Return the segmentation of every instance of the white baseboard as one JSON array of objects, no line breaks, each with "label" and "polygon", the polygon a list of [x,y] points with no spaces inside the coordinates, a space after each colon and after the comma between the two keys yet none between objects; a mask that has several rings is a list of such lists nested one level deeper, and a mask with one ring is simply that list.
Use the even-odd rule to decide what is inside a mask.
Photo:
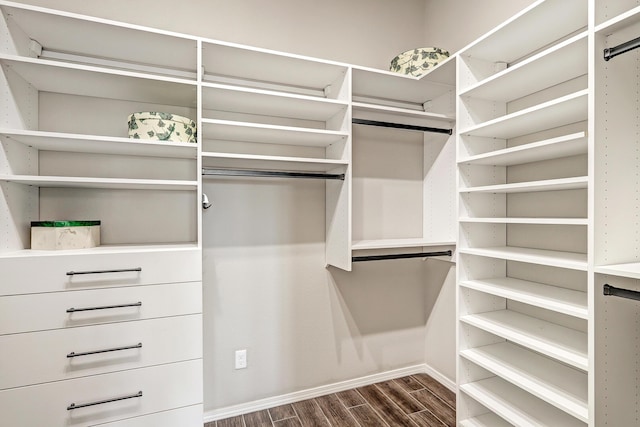
[{"label": "white baseboard", "polygon": [[419,373],[426,373],[450,389],[455,392],[455,383],[437,371],[425,364],[412,366],[370,375],[350,380],[335,383],[278,396],[240,404],[205,412],[204,417],[205,423],[275,407],[342,391],[346,390]]}]

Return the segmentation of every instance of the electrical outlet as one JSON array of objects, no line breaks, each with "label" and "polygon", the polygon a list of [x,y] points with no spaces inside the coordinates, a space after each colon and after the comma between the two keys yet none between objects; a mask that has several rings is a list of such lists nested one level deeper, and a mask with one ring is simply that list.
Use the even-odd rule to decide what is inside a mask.
[{"label": "electrical outlet", "polygon": [[247,352],[246,348],[241,350],[237,350],[235,353],[235,369],[243,369],[247,368]]}]

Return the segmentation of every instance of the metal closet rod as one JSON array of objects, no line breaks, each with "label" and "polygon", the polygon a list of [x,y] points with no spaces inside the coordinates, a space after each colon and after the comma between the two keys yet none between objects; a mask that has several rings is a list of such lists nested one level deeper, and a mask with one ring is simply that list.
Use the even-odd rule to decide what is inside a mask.
[{"label": "metal closet rod", "polygon": [[320,179],[337,180],[345,180],[345,174],[331,174],[312,172],[277,171],[257,170],[233,169],[202,168],[202,175],[209,176],[224,176],[247,177],[269,177],[292,178]]},{"label": "metal closet rod", "polygon": [[405,253],[397,254],[379,255],[357,256],[352,257],[352,262],[374,261],[381,260],[402,259],[417,258],[421,258],[441,256],[452,256],[452,250],[446,251],[429,252],[413,253]]},{"label": "metal closet rod", "polygon": [[445,134],[452,135],[452,129],[439,128],[431,127],[419,126],[403,124],[388,122],[369,120],[361,119],[355,119],[351,119],[353,124],[367,125],[374,126],[403,129],[408,130],[412,130],[426,132],[440,133]]},{"label": "metal closet rod", "polygon": [[603,294],[606,296],[615,296],[640,301],[640,292],[627,289],[619,288],[614,287],[604,283],[603,288]]},{"label": "metal closet rod", "polygon": [[604,60],[607,61],[614,57],[640,47],[640,36],[638,38],[631,40],[611,48],[604,48]]}]

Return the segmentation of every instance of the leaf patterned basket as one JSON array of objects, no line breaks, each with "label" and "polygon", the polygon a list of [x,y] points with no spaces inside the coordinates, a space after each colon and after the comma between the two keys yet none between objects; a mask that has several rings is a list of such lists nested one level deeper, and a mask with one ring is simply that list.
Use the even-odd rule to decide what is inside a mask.
[{"label": "leaf patterned basket", "polygon": [[178,142],[189,142],[193,143],[197,142],[197,129],[195,121],[188,118],[173,114],[160,112],[139,112],[129,115],[128,120],[129,137],[136,139],[148,139],[161,141]]},{"label": "leaf patterned basket", "polygon": [[435,47],[425,47],[423,48],[416,48],[402,53],[397,56],[391,61],[390,70],[398,73],[418,77],[428,72],[432,69],[439,63],[449,57],[449,52],[443,49]]}]

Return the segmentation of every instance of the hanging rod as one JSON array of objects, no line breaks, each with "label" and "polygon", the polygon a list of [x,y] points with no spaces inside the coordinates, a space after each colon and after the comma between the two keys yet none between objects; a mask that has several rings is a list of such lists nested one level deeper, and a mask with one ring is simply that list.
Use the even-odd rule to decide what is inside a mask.
[{"label": "hanging rod", "polygon": [[611,48],[604,48],[604,60],[607,61],[614,57],[640,47],[640,36],[638,38],[631,40]]},{"label": "hanging rod", "polygon": [[400,259],[417,258],[421,258],[441,256],[451,256],[453,251],[449,250],[447,251],[432,252],[410,253],[394,254],[382,255],[378,255],[356,256],[352,257],[352,262],[372,261],[383,260]]},{"label": "hanging rod", "polygon": [[419,126],[403,124],[388,122],[376,121],[372,120],[358,119],[355,118],[351,120],[353,124],[376,126],[409,130],[438,133],[452,135],[452,129],[437,128],[431,127]]},{"label": "hanging rod", "polygon": [[202,175],[209,176],[225,176],[248,177],[270,177],[293,178],[321,179],[338,180],[345,180],[345,174],[331,174],[311,172],[272,171],[260,170],[228,169],[202,168]]},{"label": "hanging rod", "polygon": [[606,296],[615,296],[623,298],[631,299],[640,301],[640,292],[621,288],[617,288],[604,283],[603,290],[603,294]]}]

